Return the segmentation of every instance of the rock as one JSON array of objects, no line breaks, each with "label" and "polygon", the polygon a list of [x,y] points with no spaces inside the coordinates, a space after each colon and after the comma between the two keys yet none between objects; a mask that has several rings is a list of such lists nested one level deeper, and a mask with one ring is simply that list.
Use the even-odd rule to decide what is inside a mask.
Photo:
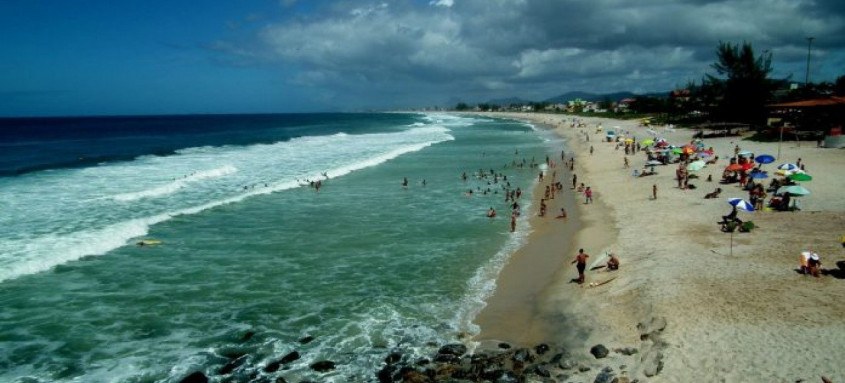
[{"label": "rock", "polygon": [[510,349],[512,346],[510,344],[502,342],[498,344],[498,347],[502,349]]},{"label": "rock", "polygon": [[435,362],[441,363],[456,364],[460,363],[460,359],[458,356],[451,354],[437,354],[434,359]]},{"label": "rock", "polygon": [[279,360],[281,364],[287,364],[296,360],[300,359],[300,354],[296,351],[292,351]]},{"label": "rock", "polygon": [[402,383],[426,383],[430,382],[429,377],[425,374],[421,372],[416,370],[411,370],[402,375]]},{"label": "rock", "polygon": [[230,373],[242,364],[246,360],[246,356],[242,356],[232,360],[218,370],[218,375],[226,375]]},{"label": "rock", "polygon": [[579,372],[586,372],[591,370],[592,369],[588,366],[582,365],[578,367]]},{"label": "rock", "polygon": [[380,369],[377,375],[377,377],[380,383],[389,383],[393,382],[393,375],[396,370],[396,366],[389,364]]},{"label": "rock", "polygon": [[299,339],[298,342],[301,344],[307,344],[311,342],[315,339],[315,337],[308,335],[310,336],[305,336]]},{"label": "rock", "polygon": [[507,371],[493,382],[498,383],[516,383],[520,382],[520,380],[517,376],[517,375],[512,372],[508,371]]},{"label": "rock", "polygon": [[614,349],[614,352],[629,356],[638,353],[638,348],[627,347],[625,348],[618,348]]},{"label": "rock", "polygon": [[534,350],[538,355],[542,355],[549,351],[550,349],[548,345],[546,344],[540,344],[536,346],[535,346]]},{"label": "rock", "polygon": [[569,370],[574,368],[578,365],[577,364],[574,360],[570,359],[564,359],[558,363],[558,367],[564,370]]},{"label": "rock", "polygon": [[247,331],[241,338],[241,342],[245,342],[250,340],[255,334],[255,332],[251,331]]},{"label": "rock", "polygon": [[181,380],[180,383],[208,383],[208,379],[206,375],[202,372],[197,371],[192,373],[186,377]]},{"label": "rock", "polygon": [[274,383],[287,383],[286,379],[283,378],[283,377],[279,377],[275,379]]},{"label": "rock", "polygon": [[630,379],[627,377],[616,377],[610,382],[613,383],[630,383]]},{"label": "rock", "polygon": [[391,352],[385,359],[385,363],[390,364],[394,364],[400,361],[402,357],[402,354],[398,352]]},{"label": "rock", "polygon": [[439,349],[438,354],[449,354],[457,356],[463,356],[467,351],[467,347],[462,344],[450,344],[444,346]]},{"label": "rock", "polygon": [[511,359],[515,362],[528,363],[532,362],[534,359],[529,349],[523,348],[515,350]]},{"label": "rock", "polygon": [[609,350],[603,345],[601,344],[597,344],[599,345],[594,346],[590,349],[590,353],[596,358],[598,359],[605,358],[609,354]]},{"label": "rock", "polygon": [[606,369],[602,371],[595,377],[594,383],[611,383],[615,376],[612,370]]},{"label": "rock", "polygon": [[281,365],[290,363],[301,358],[300,354],[296,351],[292,351],[280,359],[272,362],[263,368],[265,372],[274,372],[278,370]]},{"label": "rock", "polygon": [[330,371],[335,369],[335,363],[331,361],[323,360],[324,361],[319,361],[314,363],[310,365],[310,368],[318,372],[325,372]]},{"label": "rock", "polygon": [[536,365],[526,370],[526,374],[533,374],[542,377],[549,378],[551,377],[551,373],[545,367],[538,365]]}]

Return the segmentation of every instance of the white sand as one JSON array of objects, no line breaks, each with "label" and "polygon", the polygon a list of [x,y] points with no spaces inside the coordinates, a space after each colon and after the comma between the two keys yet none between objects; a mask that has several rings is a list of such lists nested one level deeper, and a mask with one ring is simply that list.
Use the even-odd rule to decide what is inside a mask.
[{"label": "white sand", "polygon": [[[828,274],[818,279],[796,273],[800,251],[810,248],[821,255],[823,267],[844,274],[845,250],[838,241],[845,232],[845,150],[817,148],[814,142],[783,142],[780,161],[763,167],[771,172],[780,163],[802,160],[814,180],[804,184],[813,194],[800,199],[801,212],[740,212],[740,219],[754,221],[759,227],[751,233],[734,233],[732,251],[730,235],[720,232],[716,222],[731,210],[725,199],[748,196],[735,185],[718,185],[718,181],[735,145],[758,154],[777,154],[777,143],[759,143],[730,138],[705,139],[705,146],[712,146],[721,159],[698,173],[701,178],[693,181],[697,190],[679,190],[674,179],[676,165],[658,166],[656,176],[633,178],[630,171],[642,168],[646,158],[642,152],[629,157],[631,168],[623,168],[624,151],[604,141],[605,132],[595,133],[600,122],[605,130],[628,130],[640,140],[651,137],[637,122],[581,117],[587,128],[569,128],[570,116],[533,114],[492,114],[498,116],[554,124],[576,152],[575,172],[581,182],[594,188],[597,205],[582,205],[581,216],[588,228],[578,234],[572,248],[583,247],[592,255],[589,265],[604,264],[606,250],[619,254],[623,266],[617,272],[592,271],[587,273],[587,282],[600,282],[616,276],[616,280],[594,288],[569,283],[577,275],[573,265],[565,264],[552,284],[540,296],[544,309],[536,314],[546,319],[566,317],[570,333],[558,336],[571,343],[581,341],[584,350],[599,342],[611,347],[638,347],[641,353],[623,361],[652,359],[657,350],[664,355],[662,372],[647,379],[643,374],[644,364],[628,366],[628,376],[654,382],[706,381],[721,382],[818,382],[823,375],[835,382],[845,382],[845,280]],[[641,341],[637,324],[658,317],[666,318],[667,326],[656,342],[649,340]],[[693,131],[681,129],[673,131],[652,127],[673,144],[684,144],[690,141]],[[705,200],[703,196],[717,187],[723,188],[722,198]],[[654,183],[658,188],[658,200],[650,199]],[[584,142],[584,131],[589,133],[590,142]],[[712,173],[712,184],[703,180]],[[591,144],[596,152],[588,155]]]}]

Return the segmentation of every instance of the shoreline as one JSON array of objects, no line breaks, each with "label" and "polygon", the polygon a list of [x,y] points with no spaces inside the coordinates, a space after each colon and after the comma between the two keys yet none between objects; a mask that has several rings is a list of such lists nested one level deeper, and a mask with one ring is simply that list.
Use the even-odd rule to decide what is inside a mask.
[{"label": "shoreline", "polygon": [[[642,168],[646,157],[640,152],[628,156],[631,168],[622,168],[623,152],[604,140],[604,132],[596,132],[597,123],[645,139],[657,132],[676,144],[690,141],[691,130],[637,126],[638,122],[574,116],[587,124],[586,130],[561,123],[574,117],[556,114],[486,113],[489,117],[521,120],[548,127],[567,140],[567,158],[575,154],[578,182],[593,186],[596,202],[589,207],[579,203],[568,219],[581,225],[565,248],[554,249],[567,234],[552,218],[531,217],[533,233],[497,278],[497,289],[475,321],[482,329],[476,339],[492,348],[492,342],[503,338],[528,348],[543,341],[565,345],[594,369],[578,377],[593,380],[601,366],[627,365],[621,376],[663,382],[686,380],[693,376],[702,381],[818,381],[822,375],[836,381],[845,380],[845,370],[837,363],[845,354],[845,323],[836,319],[845,315],[845,308],[835,304],[845,298],[845,249],[838,243],[845,227],[845,205],[840,194],[845,188],[845,151],[815,148],[813,143],[785,142],[782,159],[770,167],[802,157],[816,181],[806,185],[814,194],[801,200],[802,211],[790,213],[762,211],[742,216],[755,222],[759,228],[730,238],[713,223],[729,210],[725,199],[748,194],[734,186],[704,181],[706,174],[718,179],[736,145],[759,154],[778,152],[777,143],[750,142],[738,137],[705,139],[706,146],[713,146],[723,159],[699,173],[698,190],[679,190],[673,177],[676,165],[660,166],[655,177],[631,178],[631,170]],[[808,247],[822,254],[824,277],[817,279],[795,273],[797,254]],[[569,261],[581,246],[592,256],[588,261],[587,284],[617,277],[609,283],[593,288],[569,282],[577,273]],[[540,279],[552,278],[528,303],[516,302],[530,292],[520,283],[531,280],[531,268],[546,267]],[[586,351],[595,344],[638,349],[634,356],[613,353],[599,362]],[[620,255],[621,269],[612,273],[589,271],[590,267],[604,263],[606,250]],[[705,201],[702,196],[720,185],[724,191],[720,198]],[[658,199],[651,199],[652,185],[658,185]],[[558,176],[568,194],[571,182]],[[507,310],[520,309],[516,318]],[[550,204],[549,213],[558,211]]]}]

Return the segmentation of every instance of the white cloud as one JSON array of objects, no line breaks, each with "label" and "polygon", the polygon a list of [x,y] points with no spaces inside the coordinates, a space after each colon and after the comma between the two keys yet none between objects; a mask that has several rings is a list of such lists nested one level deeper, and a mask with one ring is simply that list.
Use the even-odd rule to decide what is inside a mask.
[{"label": "white cloud", "polygon": [[[424,92],[439,93],[443,99],[465,92],[512,92],[490,96],[550,93],[545,98],[576,87],[589,86],[582,90],[613,91],[630,89],[663,90],[701,78],[715,58],[715,49],[720,41],[752,43],[758,52],[772,51],[775,69],[797,67],[806,58],[801,54],[807,34],[815,36],[819,57],[835,64],[843,61],[845,41],[845,14],[822,10],[821,0],[725,0],[721,1],[687,0],[667,4],[662,1],[597,0],[589,2],[563,2],[555,0],[463,0],[458,8],[452,0],[432,0],[426,3],[390,2],[338,2],[317,12],[266,26],[258,35],[258,44],[219,44],[218,48],[243,58],[270,59],[304,70],[295,80],[301,84],[326,88],[341,87],[415,94],[422,98]],[[819,62],[816,77],[836,77],[834,66]],[[842,7],[838,2],[829,2],[828,7]],[[450,8],[449,13],[436,8]]]}]

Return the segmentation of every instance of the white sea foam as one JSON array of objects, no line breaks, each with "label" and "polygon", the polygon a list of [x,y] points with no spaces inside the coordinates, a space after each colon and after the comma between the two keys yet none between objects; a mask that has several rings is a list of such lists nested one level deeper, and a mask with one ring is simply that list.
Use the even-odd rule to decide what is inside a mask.
[{"label": "white sea foam", "polygon": [[[454,139],[446,127],[429,125],[395,133],[301,137],[287,142],[236,147],[205,147],[180,150],[177,155],[164,157],[146,156],[133,162],[74,170],[66,170],[32,175],[13,187],[6,189],[0,188],[0,198],[10,202],[6,215],[0,217],[0,225],[10,229],[10,234],[0,238],[0,281],[47,270],[55,266],[87,256],[102,255],[148,233],[151,226],[168,220],[175,216],[195,214],[223,205],[242,201],[252,196],[272,193],[299,187],[301,179],[320,179],[325,171],[332,178],[344,176],[354,171],[378,165],[407,153],[418,151],[437,143]],[[142,185],[141,190],[127,193],[115,192],[136,185]],[[194,170],[210,164],[212,169],[198,171]]]},{"label": "white sea foam", "polygon": [[112,197],[114,200],[127,202],[145,198],[163,197],[177,192],[181,189],[188,187],[193,183],[208,179],[212,179],[226,176],[237,172],[237,168],[231,165],[226,165],[221,167],[209,170],[194,172],[179,179],[174,179],[169,183],[156,187],[135,192],[125,193],[119,194]]}]

